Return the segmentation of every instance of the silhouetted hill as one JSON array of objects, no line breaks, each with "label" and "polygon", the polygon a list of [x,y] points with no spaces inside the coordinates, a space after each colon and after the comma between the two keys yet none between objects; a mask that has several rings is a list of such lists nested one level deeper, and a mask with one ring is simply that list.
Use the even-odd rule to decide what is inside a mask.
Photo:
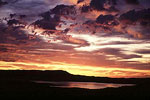
[{"label": "silhouetted hill", "polygon": [[31,70],[0,70],[0,78],[3,79],[11,79],[11,80],[13,79],[18,80],[16,79],[23,80],[49,80],[58,81],[69,80],[70,76],[72,76],[72,75],[65,71],[59,70],[53,70],[55,71],[51,70],[47,71]]},{"label": "silhouetted hill", "polygon": [[34,70],[0,70],[0,79],[11,80],[32,80],[49,81],[76,81],[89,82],[93,82],[110,83],[123,83],[128,84],[126,83],[133,84],[139,84],[150,83],[150,78],[116,78],[100,77],[83,76],[79,75],[73,75],[65,71],[59,70],[48,70],[44,71]]},{"label": "silhouetted hill", "polygon": [[[85,98],[94,97],[102,99],[102,98],[107,99],[109,98],[117,100],[115,99],[124,100],[122,99],[128,100],[133,99],[150,100],[150,94],[149,96],[150,90],[150,79],[148,78],[131,78],[127,79],[123,78],[114,78],[98,77],[94,77],[75,75],[69,74],[68,72],[59,70],[55,71],[48,71],[28,70],[0,70],[0,98],[4,98],[8,97],[12,99],[13,97],[18,98],[22,97],[24,98],[29,97],[27,98],[39,99],[39,97],[45,98],[60,97],[66,97],[81,97]],[[137,84],[134,86],[126,86],[117,88],[113,88],[97,89],[93,90],[77,88],[64,88],[54,87],[50,87],[49,84],[42,84],[34,82],[32,82],[36,80],[37,81],[80,81],[89,82],[118,83],[124,83]]]}]

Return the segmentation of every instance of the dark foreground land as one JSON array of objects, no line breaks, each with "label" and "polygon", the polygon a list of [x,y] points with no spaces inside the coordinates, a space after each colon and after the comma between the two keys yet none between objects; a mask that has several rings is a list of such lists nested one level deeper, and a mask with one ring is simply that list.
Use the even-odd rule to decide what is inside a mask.
[{"label": "dark foreground land", "polygon": [[[150,100],[150,79],[148,78],[132,78],[128,79],[120,78],[116,78],[96,77],[90,77],[86,76],[72,75],[64,71],[35,71],[37,70],[31,71],[23,71],[19,70],[11,71],[7,71],[1,70],[0,73],[0,98],[8,98],[6,97],[13,98],[27,97],[30,98],[42,98],[49,97],[47,98],[58,97],[81,97],[85,98],[96,97],[100,98],[103,100],[102,98],[106,98],[104,100],[107,98],[117,99],[117,98],[121,99],[125,99],[127,100],[132,98],[133,99]],[[127,86],[116,88],[95,89],[91,90],[90,89],[72,88],[66,88],[50,87],[49,84],[41,84],[33,82],[34,81],[72,81],[81,82],[79,81],[86,82],[92,82],[111,83],[131,84],[137,84],[134,86]]]}]

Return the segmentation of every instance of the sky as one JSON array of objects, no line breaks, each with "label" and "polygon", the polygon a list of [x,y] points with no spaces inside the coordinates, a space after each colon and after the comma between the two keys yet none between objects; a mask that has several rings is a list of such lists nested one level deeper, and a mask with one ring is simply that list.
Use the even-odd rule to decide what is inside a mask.
[{"label": "sky", "polygon": [[150,8],[150,0],[0,0],[0,70],[62,70],[67,71],[72,74],[80,75],[93,76],[104,77],[127,78],[137,78],[150,77]]}]

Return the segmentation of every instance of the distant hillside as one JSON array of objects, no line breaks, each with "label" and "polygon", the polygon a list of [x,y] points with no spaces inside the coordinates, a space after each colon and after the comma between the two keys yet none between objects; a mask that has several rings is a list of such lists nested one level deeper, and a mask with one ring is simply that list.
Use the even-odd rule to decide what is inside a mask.
[{"label": "distant hillside", "polygon": [[127,83],[131,84],[135,84],[150,83],[150,78],[115,78],[99,77],[82,76],[78,75],[73,75],[65,71],[59,70],[48,70],[44,71],[36,70],[0,70],[0,79],[3,80],[28,80],[35,81],[33,80],[46,81],[72,81],[93,82],[110,83],[123,83],[127,84]]},{"label": "distant hillside", "polygon": [[69,79],[72,75],[65,71],[59,70],[53,70],[55,71],[51,70],[44,71],[34,70],[0,70],[0,78],[3,79],[14,79],[18,80],[16,79],[23,80],[47,80],[60,81],[64,81]]}]

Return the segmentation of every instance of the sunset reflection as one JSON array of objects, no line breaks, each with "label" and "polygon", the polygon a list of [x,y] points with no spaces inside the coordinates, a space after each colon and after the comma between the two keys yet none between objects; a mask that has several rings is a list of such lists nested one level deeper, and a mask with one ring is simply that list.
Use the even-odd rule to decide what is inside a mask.
[{"label": "sunset reflection", "polygon": [[49,86],[51,87],[55,87],[68,88],[77,88],[92,89],[98,89],[111,88],[115,88],[125,86],[133,86],[133,84],[117,84],[107,83],[103,83],[89,82],[55,82],[41,81],[36,81],[36,83],[44,84],[43,83],[53,84]]}]

